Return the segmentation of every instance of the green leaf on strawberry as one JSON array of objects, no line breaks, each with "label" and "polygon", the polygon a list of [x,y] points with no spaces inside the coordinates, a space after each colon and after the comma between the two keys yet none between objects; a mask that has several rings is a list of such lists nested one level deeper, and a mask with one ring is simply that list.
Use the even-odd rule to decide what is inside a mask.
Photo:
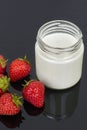
[{"label": "green leaf on strawberry", "polygon": [[[2,75],[0,78],[0,91],[1,89],[3,94],[5,92],[8,91],[9,88],[10,78],[9,78],[6,76]],[[1,96],[1,92],[0,94]]]},{"label": "green leaf on strawberry", "polygon": [[16,105],[17,106],[22,106],[22,102],[19,100],[23,97],[21,96],[16,95],[18,94],[12,94],[12,100]]}]

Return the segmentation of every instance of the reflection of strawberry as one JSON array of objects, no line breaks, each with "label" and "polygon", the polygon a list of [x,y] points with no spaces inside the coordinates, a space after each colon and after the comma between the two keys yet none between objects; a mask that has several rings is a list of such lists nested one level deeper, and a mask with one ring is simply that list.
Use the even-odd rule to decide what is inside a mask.
[{"label": "reflection of strawberry", "polygon": [[3,115],[0,116],[0,120],[6,127],[10,128],[14,128],[19,127],[23,120],[24,120],[24,116],[23,118],[21,112],[17,113],[19,114],[13,116]]},{"label": "reflection of strawberry", "polygon": [[24,108],[27,113],[28,114],[32,116],[36,116],[41,114],[43,112],[44,108],[45,107],[39,108],[37,108],[33,106],[33,105],[28,102],[24,100],[24,105],[23,103]]},{"label": "reflection of strawberry", "polygon": [[26,81],[30,80],[30,75],[27,76],[21,80],[19,80],[15,82],[11,82],[11,86],[15,89],[19,91],[22,91],[23,87],[22,85],[25,83],[25,79]]},{"label": "reflection of strawberry", "polygon": [[21,98],[19,96],[9,93],[4,93],[0,98],[0,115],[15,115],[19,113],[21,109],[21,101],[19,99]]},{"label": "reflection of strawberry", "polygon": [[3,75],[4,74],[0,74],[0,96],[5,92],[7,92],[9,88],[10,77],[9,79],[8,77]]},{"label": "reflection of strawberry", "polygon": [[24,59],[22,58],[18,58],[12,61],[11,65],[10,63],[9,71],[9,75],[11,79],[12,82],[15,82],[22,79],[28,75],[29,75],[31,68],[31,66],[29,62],[26,57],[25,55]]},{"label": "reflection of strawberry", "polygon": [[24,98],[27,102],[29,102],[36,107],[39,108],[43,107],[44,103],[44,94],[45,88],[43,84],[44,83],[42,83],[39,81],[30,81],[28,82],[27,82],[24,88],[22,93]]},{"label": "reflection of strawberry", "polygon": [[6,61],[3,55],[0,55],[0,74],[4,74],[6,70],[7,60]]}]

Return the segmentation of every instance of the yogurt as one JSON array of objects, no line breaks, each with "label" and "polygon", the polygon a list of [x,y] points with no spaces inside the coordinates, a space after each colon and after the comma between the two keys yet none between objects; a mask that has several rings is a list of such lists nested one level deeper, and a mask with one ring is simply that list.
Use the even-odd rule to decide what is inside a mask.
[{"label": "yogurt", "polygon": [[53,33],[55,34],[51,34],[44,37],[43,40],[45,43],[51,47],[60,48],[64,48],[69,47],[73,45],[77,42],[77,39],[71,35],[70,34],[62,33]]},{"label": "yogurt", "polygon": [[[54,89],[64,89],[69,88],[73,86],[80,80],[82,72],[82,68],[84,49],[84,45],[82,39],[80,39],[79,35],[77,35],[76,31],[73,33],[71,33],[72,29],[70,28],[69,29],[70,33],[61,29],[63,31],[52,31],[49,33],[48,33],[42,37],[40,42],[37,38],[37,41],[35,45],[35,54],[36,72],[37,78],[45,84],[47,88],[48,87]],[[67,27],[68,29],[68,24],[67,21],[63,21],[66,23],[67,23]],[[60,22],[62,25],[61,21],[56,21],[56,23]],[[49,24],[52,24],[51,21]],[[55,29],[58,30],[59,28]],[[74,29],[76,27],[75,25]],[[50,32],[47,30],[46,30],[46,31]],[[48,27],[48,23],[47,25]],[[46,27],[46,25],[44,26]],[[63,26],[62,28],[64,28]],[[71,24],[72,26],[72,23]],[[70,24],[69,26],[70,27]],[[78,33],[78,30],[77,31]]]}]

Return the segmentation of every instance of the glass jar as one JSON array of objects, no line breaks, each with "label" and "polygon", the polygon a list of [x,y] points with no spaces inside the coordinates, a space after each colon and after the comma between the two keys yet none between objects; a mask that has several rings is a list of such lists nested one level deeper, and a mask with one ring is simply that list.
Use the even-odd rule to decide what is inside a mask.
[{"label": "glass jar", "polygon": [[70,22],[62,20],[55,20],[47,23],[40,27],[40,28],[37,35],[37,40],[35,46],[35,54],[36,72],[37,78],[45,84],[47,88],[48,87],[54,89],[64,89],[69,88],[73,86],[80,80],[82,72],[82,67],[84,50],[84,46],[82,38],[82,33],[80,29],[74,24]]}]

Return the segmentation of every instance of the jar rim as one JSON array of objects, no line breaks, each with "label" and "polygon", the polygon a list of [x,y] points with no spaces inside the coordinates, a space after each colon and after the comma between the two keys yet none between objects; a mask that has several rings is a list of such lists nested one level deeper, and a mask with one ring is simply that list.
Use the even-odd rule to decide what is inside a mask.
[{"label": "jar rim", "polygon": [[[55,20],[47,22],[40,27],[37,34],[37,41],[39,42],[39,46],[40,46],[42,50],[55,53],[66,52],[74,51],[75,50],[79,48],[81,44],[82,38],[83,37],[82,32],[78,26],[71,22],[64,20]],[[62,28],[63,30],[63,27],[66,31],[68,28],[71,32],[71,29],[75,35],[77,35],[78,38],[77,41],[74,43],[75,44],[67,47],[54,47],[47,44],[43,41],[42,36],[47,30],[48,29],[53,27],[57,28],[55,29]]]}]

